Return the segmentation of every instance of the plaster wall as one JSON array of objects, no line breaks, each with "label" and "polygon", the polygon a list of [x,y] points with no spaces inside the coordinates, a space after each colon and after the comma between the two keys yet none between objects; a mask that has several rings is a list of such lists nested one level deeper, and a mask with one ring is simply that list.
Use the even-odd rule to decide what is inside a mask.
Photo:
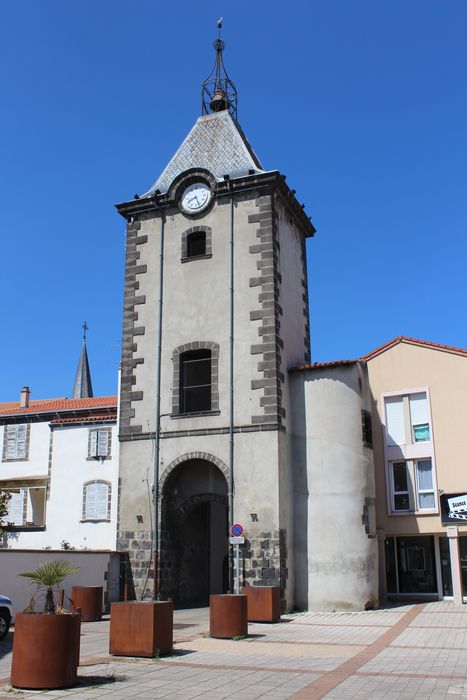
[{"label": "plaster wall", "polygon": [[[467,356],[439,349],[423,347],[405,342],[401,342],[367,361],[372,398],[373,426],[377,507],[377,526],[387,535],[446,534],[446,528],[442,526],[439,511],[434,514],[388,514],[383,425],[385,421],[382,395],[387,392],[405,392],[426,387],[429,391],[437,488],[447,493],[467,493],[467,477],[463,458],[465,429],[467,422]],[[467,534],[467,525],[458,524],[459,534]]]},{"label": "plaster wall", "polygon": [[[299,392],[301,383],[304,393],[304,403],[297,403],[295,428],[297,433],[295,470],[295,484],[308,489],[306,516],[300,525],[307,530],[297,542],[303,556],[306,545],[307,571],[302,568],[297,573],[297,601],[304,603],[303,594],[307,594],[307,607],[320,610],[358,610],[378,604],[377,546],[374,509],[375,500],[372,450],[362,444],[362,409],[369,408],[369,393],[365,391],[366,375],[364,368],[356,363],[348,366],[328,366],[294,374],[293,380],[295,389]],[[305,500],[301,500],[301,515],[305,515]],[[306,463],[306,478],[303,472]]]},{"label": "plaster wall", "polygon": [[[23,530],[4,533],[7,547],[13,549],[32,548],[30,549],[59,548],[63,539],[75,548],[104,549],[115,549],[118,489],[118,456],[119,446],[116,425],[104,425],[112,428],[111,457],[104,459],[88,459],[88,438],[90,426],[63,426],[53,428],[53,445],[49,487],[45,516],[46,526],[44,530],[34,531]],[[110,522],[82,522],[83,496],[83,486],[87,481],[102,480],[112,483]],[[31,442],[47,444],[47,459],[49,448],[49,437],[44,438],[45,428],[50,433],[49,423],[32,423],[31,428]],[[101,426],[93,424],[92,430]],[[34,438],[37,429],[38,439]],[[44,473],[47,480],[47,467]]]},{"label": "plaster wall", "polygon": [[[42,477],[47,478],[48,472],[49,444],[50,432],[49,422],[39,422],[30,424],[30,433],[28,459],[15,461],[4,461],[0,462],[0,480],[12,479],[37,478]],[[3,446],[5,426],[0,426],[0,447]]]},{"label": "plaster wall", "polygon": [[[60,558],[65,560],[71,565],[80,567],[79,571],[69,575],[60,587],[65,591],[65,606],[71,594],[72,585],[103,586],[106,604],[119,599],[118,592],[119,556],[108,552],[69,552],[48,550],[39,552],[23,550],[0,550],[0,591],[12,599],[14,614],[22,611],[27,607],[35,590],[35,586],[27,579],[19,576],[22,572],[35,570],[42,563]],[[41,612],[44,602],[43,595],[37,599],[36,610]]]}]

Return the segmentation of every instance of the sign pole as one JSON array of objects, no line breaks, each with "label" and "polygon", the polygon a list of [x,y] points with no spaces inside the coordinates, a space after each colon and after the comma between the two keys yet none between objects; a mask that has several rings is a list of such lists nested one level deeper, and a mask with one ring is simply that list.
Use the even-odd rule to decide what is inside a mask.
[{"label": "sign pole", "polygon": [[244,535],[244,530],[243,526],[239,523],[234,523],[230,528],[230,536],[229,538],[230,544],[235,546],[236,564],[235,587],[235,593],[238,595],[240,592],[240,545],[244,544],[245,540]]}]

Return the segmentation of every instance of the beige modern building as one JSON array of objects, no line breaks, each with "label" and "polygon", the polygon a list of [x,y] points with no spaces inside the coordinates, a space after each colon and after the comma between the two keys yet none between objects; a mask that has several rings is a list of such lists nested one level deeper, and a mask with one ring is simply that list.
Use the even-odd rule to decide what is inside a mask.
[{"label": "beige modern building", "polygon": [[458,600],[467,595],[467,470],[465,462],[463,438],[467,425],[467,351],[405,337],[399,337],[362,358],[367,366],[372,399],[373,439],[377,505],[376,520],[378,528],[381,596],[453,597]]}]

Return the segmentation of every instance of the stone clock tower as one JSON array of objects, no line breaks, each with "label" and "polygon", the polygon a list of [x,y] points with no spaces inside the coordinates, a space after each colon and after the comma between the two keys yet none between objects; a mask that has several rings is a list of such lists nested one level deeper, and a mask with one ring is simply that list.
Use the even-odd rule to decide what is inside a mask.
[{"label": "stone clock tower", "polygon": [[264,170],[237,122],[237,93],[223,66],[223,40],[215,40],[216,59],[212,73],[203,85],[202,113],[149,192],[117,207],[127,224],[122,370],[120,396],[120,491],[118,549],[127,554],[126,579],[130,597],[171,597],[180,607],[207,604],[209,594],[231,590],[228,525],[238,521],[245,526],[246,543],[242,549],[242,583],[249,584],[281,585],[285,607],[292,608],[294,587],[293,534],[294,508],[291,458],[289,368],[309,361],[309,336],[305,241],[315,230],[278,170]]}]

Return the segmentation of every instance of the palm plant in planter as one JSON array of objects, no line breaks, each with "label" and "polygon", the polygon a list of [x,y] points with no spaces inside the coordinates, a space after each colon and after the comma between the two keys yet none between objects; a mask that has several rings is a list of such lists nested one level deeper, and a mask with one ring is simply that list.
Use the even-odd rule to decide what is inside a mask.
[{"label": "palm plant in planter", "polygon": [[[66,687],[76,682],[79,659],[80,631],[80,614],[76,611],[66,611],[62,606],[57,604],[55,594],[60,583],[70,574],[79,570],[79,567],[71,566],[64,560],[53,560],[40,565],[35,571],[20,574],[36,585],[36,590],[27,609],[16,616],[13,650],[11,685],[22,688],[39,689]],[[46,596],[43,613],[35,613],[35,599],[41,594]]]}]

